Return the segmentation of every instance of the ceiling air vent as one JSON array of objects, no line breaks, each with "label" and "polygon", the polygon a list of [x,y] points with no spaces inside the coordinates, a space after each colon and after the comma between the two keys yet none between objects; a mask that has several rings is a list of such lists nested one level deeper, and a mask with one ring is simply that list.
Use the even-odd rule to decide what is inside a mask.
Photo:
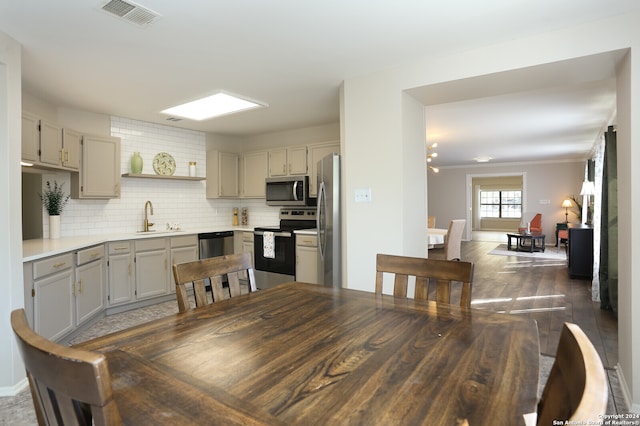
[{"label": "ceiling air vent", "polygon": [[102,10],[139,26],[147,26],[159,19],[162,16],[155,12],[129,1],[117,0],[110,0],[101,7]]}]

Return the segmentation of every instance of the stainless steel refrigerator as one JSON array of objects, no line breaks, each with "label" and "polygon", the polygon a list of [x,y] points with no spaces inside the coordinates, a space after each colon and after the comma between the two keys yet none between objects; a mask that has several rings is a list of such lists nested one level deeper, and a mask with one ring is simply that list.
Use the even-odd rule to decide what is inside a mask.
[{"label": "stainless steel refrigerator", "polygon": [[340,155],[333,153],[326,156],[318,162],[318,182],[317,215],[316,215],[318,235],[319,277],[319,283],[327,286],[342,287],[341,246],[341,220],[340,191]]}]

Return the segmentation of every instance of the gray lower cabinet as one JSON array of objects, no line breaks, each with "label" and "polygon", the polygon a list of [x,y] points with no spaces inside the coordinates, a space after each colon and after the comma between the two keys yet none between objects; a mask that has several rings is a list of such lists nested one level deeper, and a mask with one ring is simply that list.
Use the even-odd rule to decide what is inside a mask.
[{"label": "gray lower cabinet", "polygon": [[169,278],[168,271],[169,267],[168,250],[167,242],[165,238],[152,238],[150,239],[137,240],[134,242],[135,248],[135,261],[136,299],[139,300],[167,294],[169,283]]},{"label": "gray lower cabinet", "polygon": [[78,327],[112,307],[114,312],[128,309],[125,305],[137,306],[136,302],[143,304],[156,303],[155,298],[169,300],[175,292],[171,264],[198,260],[198,244],[197,235],[183,235],[175,237],[162,237],[110,242],[79,250],[24,263],[25,308],[29,322],[37,333],[50,340],[57,341],[70,334]]},{"label": "gray lower cabinet", "polygon": [[253,262],[253,266],[255,267],[254,246],[254,236],[253,232],[243,232],[242,235],[242,252],[247,252],[251,253]]},{"label": "gray lower cabinet", "polygon": [[316,284],[319,282],[318,275],[318,243],[316,235],[296,234],[296,281]]},{"label": "gray lower cabinet", "polygon": [[101,245],[78,251],[76,254],[76,267],[75,272],[76,278],[74,288],[76,325],[80,325],[94,316],[102,312],[105,307],[105,275],[104,245]]},{"label": "gray lower cabinet", "polygon": [[175,282],[171,265],[198,260],[198,240],[196,235],[190,235],[188,236],[172,237],[170,240],[171,252],[170,250],[171,257],[169,274],[170,276],[170,284],[169,293],[175,293]]},{"label": "gray lower cabinet", "polygon": [[74,280],[74,265],[72,252],[33,262],[33,277],[32,290],[34,317],[33,325],[35,332],[47,339],[55,341],[74,330],[74,298],[73,294]]},{"label": "gray lower cabinet", "polygon": [[114,306],[134,302],[134,297],[135,287],[133,271],[133,262],[134,260],[132,248],[132,243],[129,241],[107,243],[108,251],[108,306]]},{"label": "gray lower cabinet", "polygon": [[165,237],[113,242],[107,244],[109,253],[108,274],[108,306],[113,307],[151,299],[176,293],[171,264],[198,260],[198,244],[197,235],[184,235],[176,237]]},{"label": "gray lower cabinet", "polygon": [[103,312],[105,306],[104,301],[105,286],[104,245],[99,245],[90,248],[55,256],[32,262],[31,279],[31,294],[33,301],[33,327],[36,332],[49,340],[56,341],[68,334],[93,317]]}]

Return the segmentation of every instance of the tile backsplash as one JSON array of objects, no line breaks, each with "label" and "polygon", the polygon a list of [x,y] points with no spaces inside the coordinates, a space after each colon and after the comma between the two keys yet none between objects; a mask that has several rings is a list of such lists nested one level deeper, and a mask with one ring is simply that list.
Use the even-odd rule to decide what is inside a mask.
[{"label": "tile backsplash", "polygon": [[[232,225],[233,207],[247,207],[249,212],[249,226],[278,224],[278,208],[266,206],[264,200],[230,200],[206,199],[206,181],[165,180],[121,177],[121,198],[108,200],[69,200],[61,218],[61,237],[137,232],[143,228],[144,208],[146,200],[152,201],[154,214],[148,218],[155,224],[154,229],[163,231],[168,223],[177,223],[185,230]],[[143,174],[155,174],[152,165],[153,157],[160,152],[169,152],[176,161],[175,176],[188,176],[188,163],[196,161],[196,176],[205,177],[206,165],[206,133],[117,117],[111,117],[111,135],[121,138],[121,173],[130,173],[130,158],[136,150],[143,158]],[[60,183],[65,182],[64,187],[67,194],[70,187],[70,177],[68,173],[43,174],[43,182],[56,180]],[[43,237],[48,237],[48,216],[43,209]]]}]

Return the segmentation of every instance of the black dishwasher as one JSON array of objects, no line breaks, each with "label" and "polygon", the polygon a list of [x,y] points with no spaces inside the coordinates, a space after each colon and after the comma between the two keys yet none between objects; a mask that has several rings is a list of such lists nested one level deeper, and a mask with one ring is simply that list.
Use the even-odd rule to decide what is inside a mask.
[{"label": "black dishwasher", "polygon": [[216,232],[202,233],[198,234],[199,250],[199,258],[202,259],[226,255],[234,253],[234,246],[233,231],[224,231],[222,232]]}]

